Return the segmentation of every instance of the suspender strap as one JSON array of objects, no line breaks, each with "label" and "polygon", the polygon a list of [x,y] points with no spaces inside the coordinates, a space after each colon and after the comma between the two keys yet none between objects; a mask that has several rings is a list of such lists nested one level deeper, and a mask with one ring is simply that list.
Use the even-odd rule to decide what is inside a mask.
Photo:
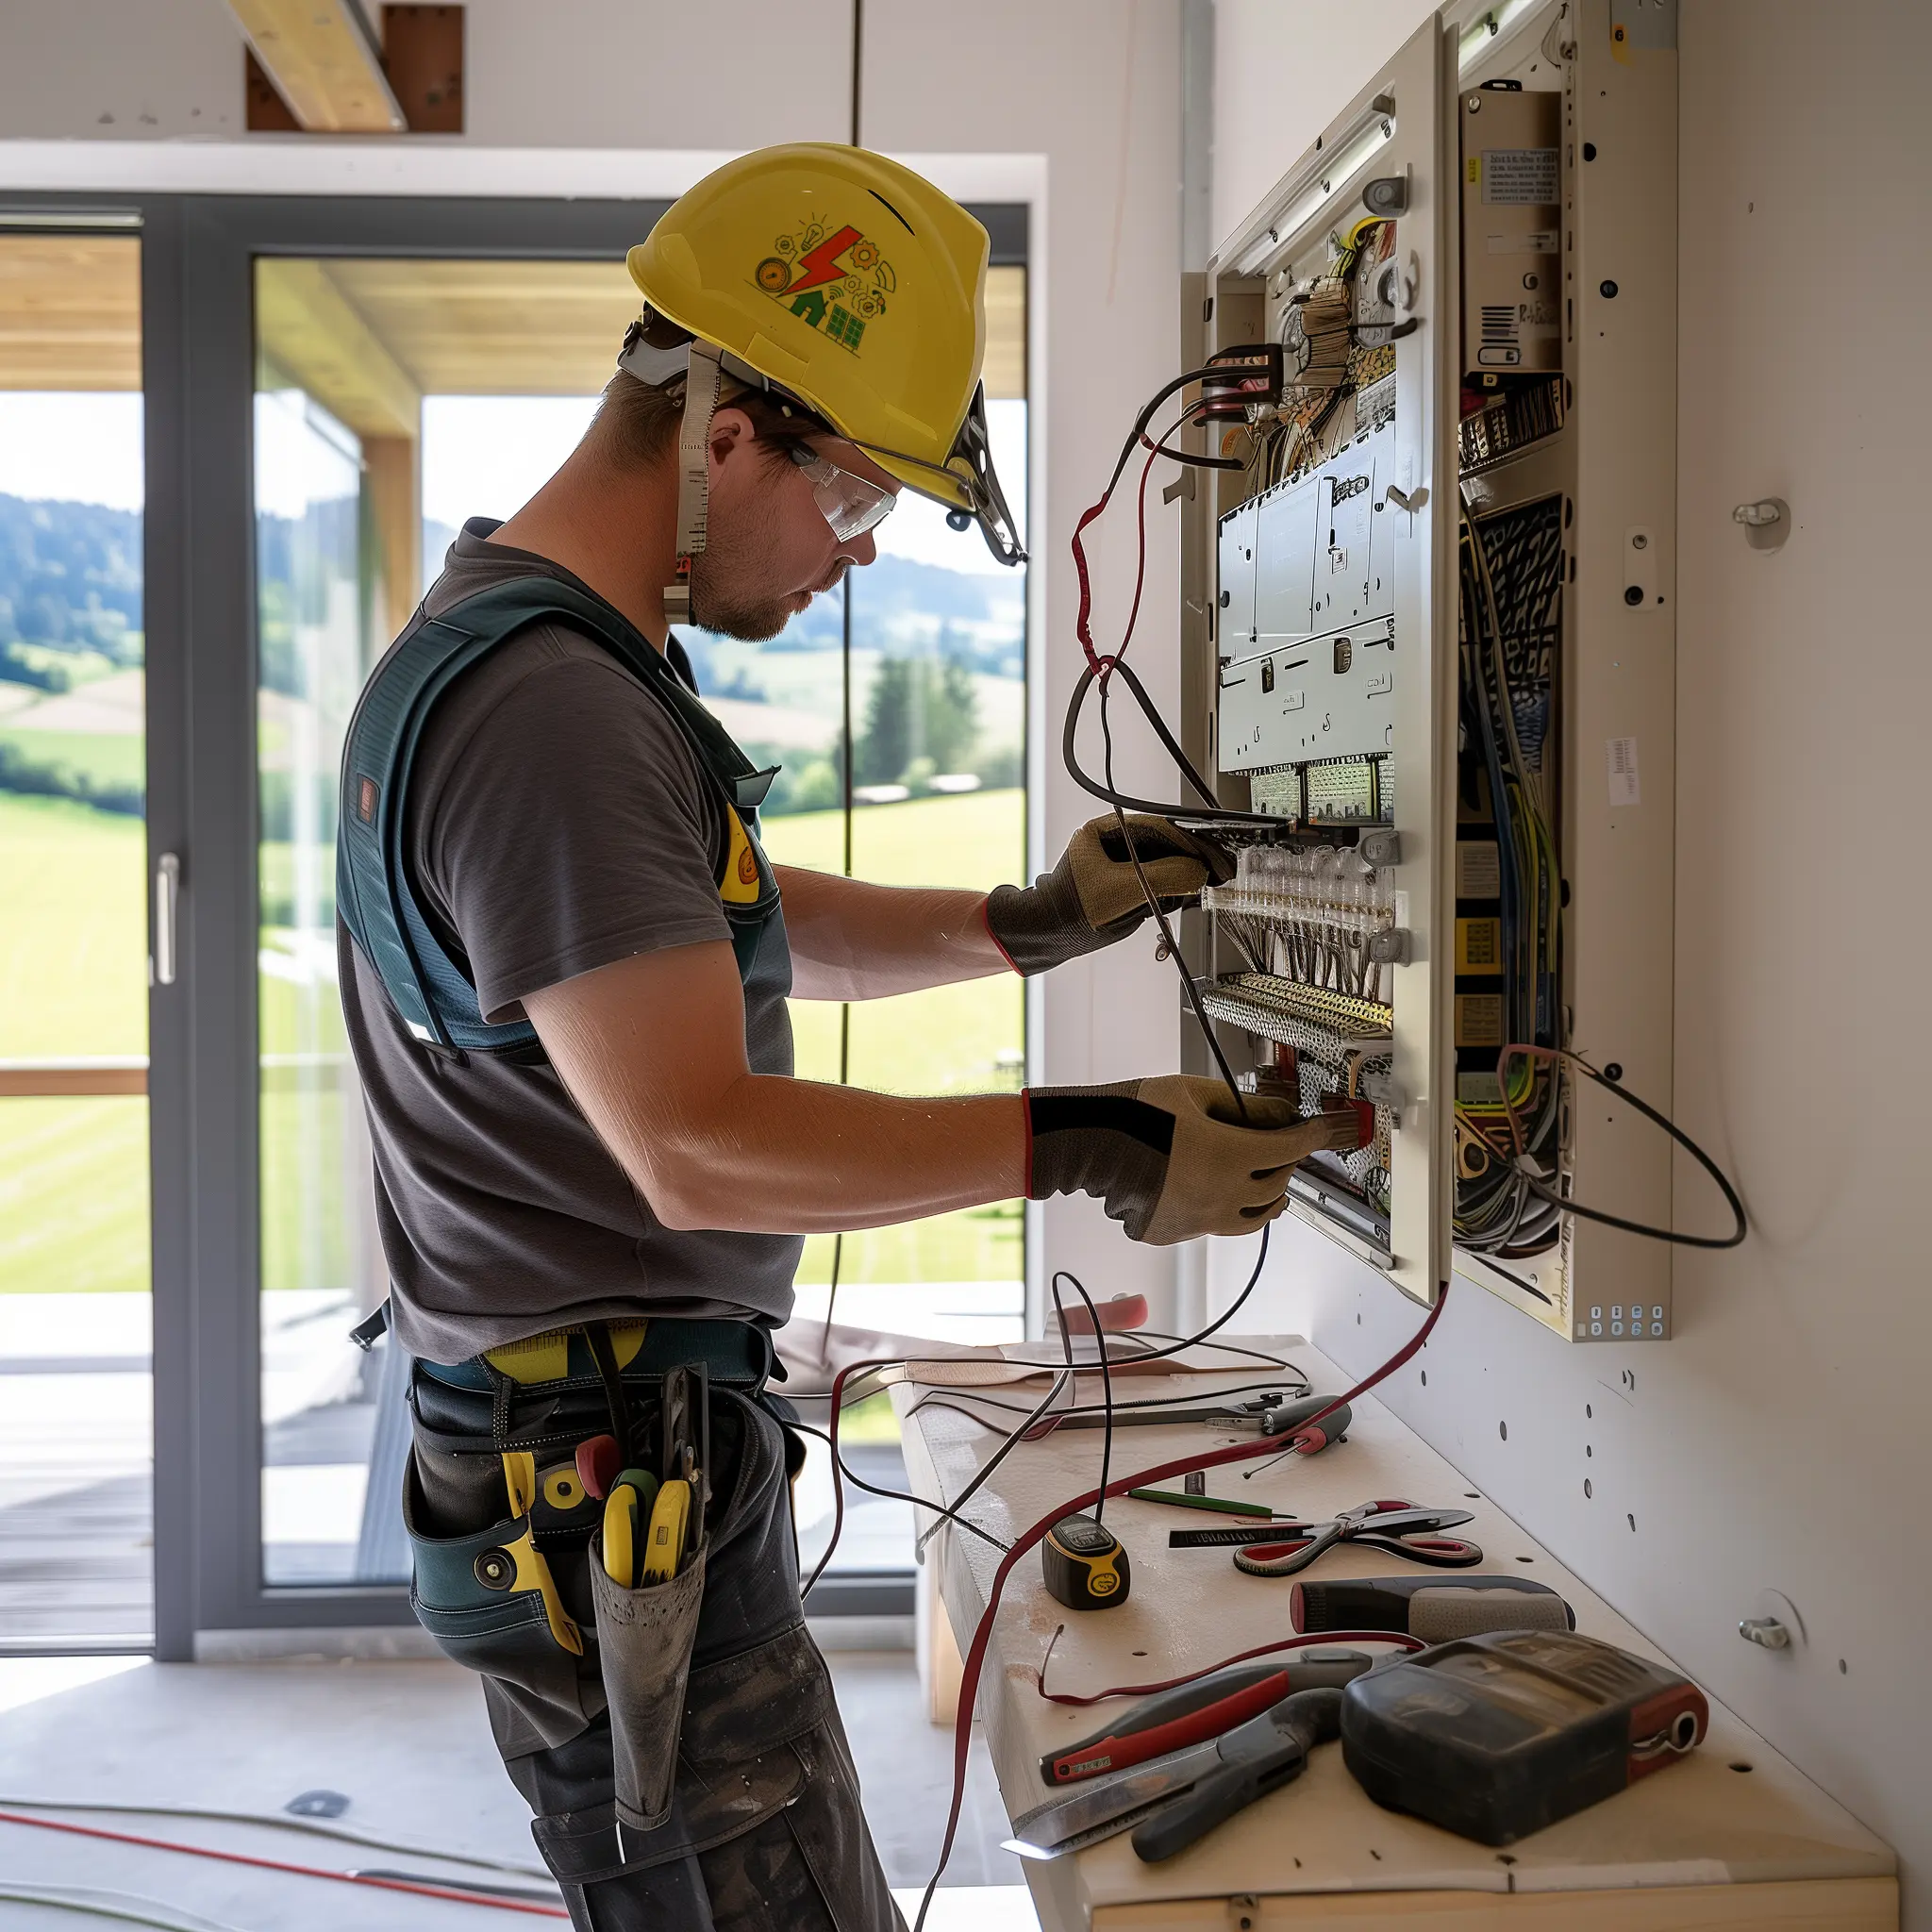
[{"label": "suspender strap", "polygon": [[[542,1054],[528,1021],[486,1023],[466,968],[438,939],[408,883],[404,807],[412,762],[436,703],[457,680],[509,638],[535,622],[559,621],[600,644],[663,707],[723,803],[747,815],[762,802],[775,771],[758,771],[658,651],[606,601],[552,576],[531,575],[483,591],[408,634],[392,648],[365,689],[349,729],[344,756],[338,850],[338,901],[344,922],[415,1039],[439,1051]],[[733,923],[759,921],[776,906],[776,884],[760,863],[757,901],[726,908]]]}]

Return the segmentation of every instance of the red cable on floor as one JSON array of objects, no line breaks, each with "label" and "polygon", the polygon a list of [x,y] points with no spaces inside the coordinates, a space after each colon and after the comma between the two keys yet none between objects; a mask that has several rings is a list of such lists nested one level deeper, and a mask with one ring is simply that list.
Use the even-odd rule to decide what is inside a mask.
[{"label": "red cable on floor", "polygon": [[439,1886],[330,1870],[36,1817],[0,1809],[0,1823],[27,1826],[150,1849],[162,1850],[274,1872],[434,1898],[525,1914],[565,1920],[570,1916],[564,1908]]}]

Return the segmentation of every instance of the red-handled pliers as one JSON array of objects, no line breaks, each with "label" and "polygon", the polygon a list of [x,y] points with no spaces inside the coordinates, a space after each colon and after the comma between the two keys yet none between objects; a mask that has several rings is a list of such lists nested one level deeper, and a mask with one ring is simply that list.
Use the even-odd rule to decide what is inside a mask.
[{"label": "red-handled pliers", "polygon": [[1401,1499],[1372,1501],[1346,1511],[1326,1524],[1286,1524],[1290,1536],[1236,1549],[1234,1562],[1245,1574],[1265,1576],[1291,1575],[1308,1567],[1325,1551],[1343,1542],[1357,1543],[1435,1568],[1472,1567],[1485,1560],[1481,1547],[1469,1540],[1433,1534],[1473,1521],[1472,1511],[1425,1508]]},{"label": "red-handled pliers", "polygon": [[1291,1661],[1252,1662],[1226,1669],[1148,1698],[1089,1737],[1041,1757],[1039,1769],[1048,1785],[1064,1786],[1128,1768],[1223,1735],[1294,1693],[1312,1688],[1340,1688],[1369,1669],[1374,1660],[1367,1652],[1352,1649],[1311,1650]]}]

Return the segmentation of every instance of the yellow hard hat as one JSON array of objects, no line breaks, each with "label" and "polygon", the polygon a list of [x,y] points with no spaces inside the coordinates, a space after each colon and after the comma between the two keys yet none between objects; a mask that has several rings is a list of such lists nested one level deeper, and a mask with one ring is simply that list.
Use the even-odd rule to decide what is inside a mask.
[{"label": "yellow hard hat", "polygon": [[[723,373],[797,401],[908,488],[978,522],[994,554],[1014,564],[1025,556],[992,468],[980,377],[985,334],[984,286],[990,245],[986,229],[967,210],[911,170],[870,151],[827,143],[795,143],[757,150],[716,170],[677,199],[628,258],[629,270],[654,316],[721,352]],[[647,380],[663,379],[662,329],[634,329],[620,365]]]}]

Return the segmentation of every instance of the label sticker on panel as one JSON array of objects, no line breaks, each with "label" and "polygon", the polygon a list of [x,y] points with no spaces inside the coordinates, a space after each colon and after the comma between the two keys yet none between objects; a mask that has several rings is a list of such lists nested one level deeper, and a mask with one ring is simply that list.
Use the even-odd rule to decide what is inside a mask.
[{"label": "label sticker on panel", "polygon": [[1500,856],[1496,841],[1462,840],[1455,847],[1456,894],[1458,899],[1494,899],[1500,897]]},{"label": "label sticker on panel", "polygon": [[1558,200],[1558,149],[1535,146],[1531,148],[1491,149],[1483,150],[1481,178],[1484,203],[1491,205],[1555,206]]},{"label": "label sticker on panel", "polygon": [[1459,918],[1456,919],[1456,971],[1459,974],[1500,974],[1504,969],[1501,945],[1501,920],[1494,918]]},{"label": "label sticker on panel", "polygon": [[1637,740],[1632,736],[1607,740],[1607,760],[1609,801],[1612,809],[1641,805],[1641,785]]}]

